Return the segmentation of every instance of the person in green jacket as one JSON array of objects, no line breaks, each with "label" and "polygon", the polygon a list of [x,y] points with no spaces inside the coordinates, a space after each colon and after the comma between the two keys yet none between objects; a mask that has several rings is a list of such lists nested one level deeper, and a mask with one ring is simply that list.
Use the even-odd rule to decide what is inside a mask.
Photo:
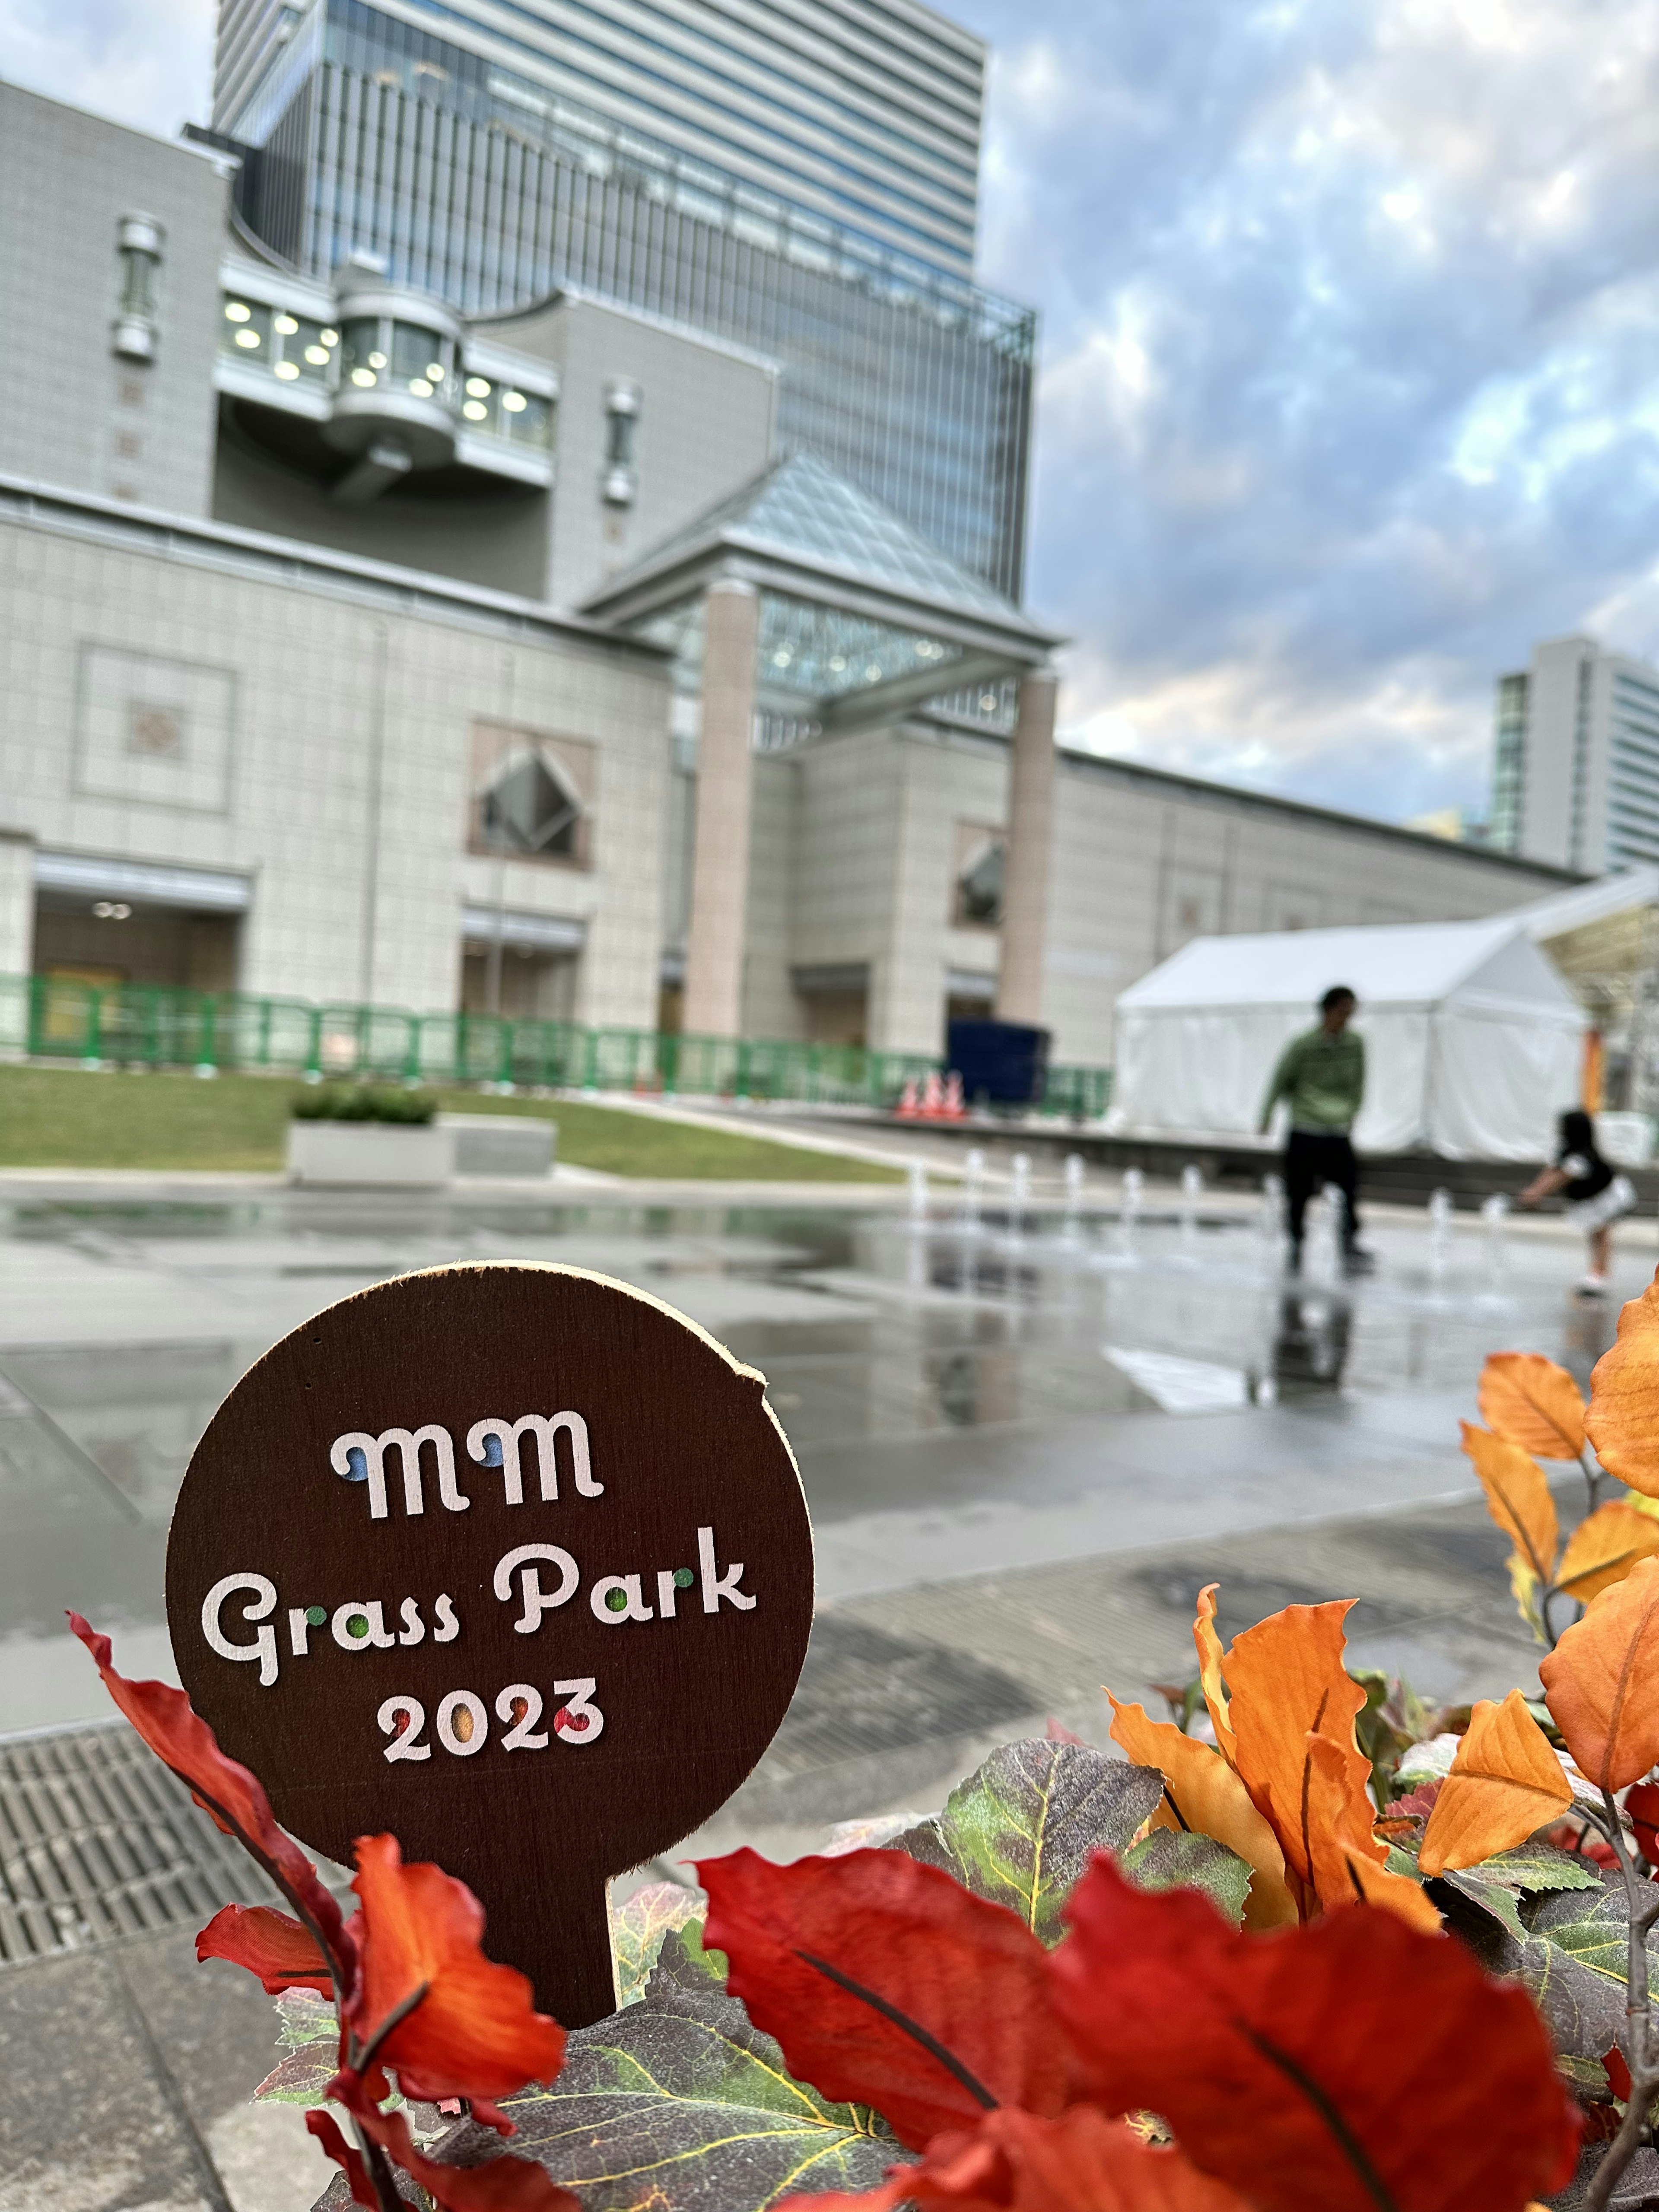
[{"label": "person in green jacket", "polygon": [[1310,1197],[1328,1184],[1337,1185],[1344,1200],[1341,1241],[1345,1273],[1363,1273],[1373,1264],[1372,1255],[1359,1244],[1356,1193],[1358,1170],[1350,1133],[1363,1101],[1365,1077],[1364,1042],[1349,1026],[1358,1005],[1355,993],[1344,985],[1329,989],[1320,1002],[1321,1024],[1292,1039],[1282,1053],[1268,1089],[1258,1126],[1265,1134],[1279,1099],[1290,1102],[1289,1127],[1284,1165],[1291,1243],[1290,1272],[1300,1271],[1305,1209]]}]

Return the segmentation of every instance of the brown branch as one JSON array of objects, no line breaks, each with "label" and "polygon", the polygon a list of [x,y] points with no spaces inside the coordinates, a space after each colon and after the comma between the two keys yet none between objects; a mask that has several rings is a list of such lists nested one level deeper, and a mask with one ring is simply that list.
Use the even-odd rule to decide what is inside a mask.
[{"label": "brown branch", "polygon": [[1614,2187],[1627,2168],[1647,2131],[1649,2110],[1659,2088],[1659,2041],[1650,2007],[1646,1936],[1659,1917],[1659,1887],[1638,1874],[1626,1841],[1620,1814],[1611,1791],[1602,1788],[1605,1817],[1596,1820],[1615,1853],[1626,1888],[1629,1913],[1626,2024],[1624,2054],[1630,2077],[1630,2095],[1620,2127],[1595,2173],[1584,2201],[1584,2212],[1606,2212]]},{"label": "brown branch", "polygon": [[1594,1513],[1598,1507],[1600,1483],[1602,1478],[1600,1471],[1592,1469],[1586,1457],[1584,1450],[1582,1447],[1577,1455],[1577,1461],[1586,1483],[1589,1512]]}]

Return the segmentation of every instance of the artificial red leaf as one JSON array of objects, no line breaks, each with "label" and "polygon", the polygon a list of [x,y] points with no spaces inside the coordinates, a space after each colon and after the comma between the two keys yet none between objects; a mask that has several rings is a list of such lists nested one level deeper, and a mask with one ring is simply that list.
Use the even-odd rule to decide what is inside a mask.
[{"label": "artificial red leaf", "polygon": [[[403,2112],[384,2113],[366,2099],[356,2095],[349,2100],[353,2117],[366,2136],[447,2212],[582,2212],[578,2198],[556,2185],[540,2164],[504,2154],[478,2166],[451,2166],[428,2158],[417,2151]],[[346,2170],[356,2203],[372,2208],[378,2204],[360,2154],[349,2148],[329,2114],[314,2111],[307,2113],[307,2125],[328,2155]],[[368,2185],[369,2195],[357,2194],[362,2185]]]},{"label": "artificial red leaf", "polygon": [[346,2175],[353,2203],[368,2212],[380,2212],[380,2199],[361,2152],[348,2143],[336,2120],[327,2112],[314,2108],[305,2113],[305,2125],[327,2157],[341,2167]]},{"label": "artificial red leaf", "polygon": [[1580,1771],[1602,1790],[1616,1791],[1642,1778],[1659,1759],[1659,1559],[1640,1560],[1624,1578],[1601,1592],[1539,1666],[1547,1703]]},{"label": "artificial red leaf", "polygon": [[1572,1802],[1571,1787],[1552,1747],[1516,1688],[1500,1705],[1484,1699],[1476,1703],[1449,1774],[1437,1796],[1422,1842],[1419,1864],[1426,1877],[1470,1867],[1522,1843],[1567,1810]]},{"label": "artificial red leaf", "polygon": [[1097,1856],[1070,1900],[1071,1934],[1048,1959],[1056,2007],[1077,2054],[1085,2094],[1109,2112],[1153,2110],[1167,2120],[1192,2163],[1246,2194],[1258,2212],[1468,2212],[1474,2205],[1501,2212],[1562,2188],[1572,2172],[1579,2130],[1540,2017],[1524,1990],[1489,1981],[1460,1944],[1418,1933],[1391,1913],[1348,1911],[1264,1936],[1233,1933],[1199,1896],[1136,1891],[1106,1858]]},{"label": "artificial red leaf", "polygon": [[895,1851],[866,1850],[775,1866],[746,1848],[697,1867],[709,1900],[702,1941],[729,1957],[728,1989],[745,2004],[753,2022],[780,2042],[792,2072],[830,2099],[874,2105],[907,2145],[920,2150],[939,2131],[970,2125],[999,2104],[1052,2116],[1068,2101],[1070,2074],[1047,1993],[1042,1944],[1013,1913],[971,1894],[946,1874]]},{"label": "artificial red leaf", "polygon": [[220,1957],[257,1974],[266,1993],[274,1996],[291,1989],[309,1989],[328,1996],[334,1991],[327,1961],[310,1932],[298,1920],[266,1906],[246,1908],[234,1904],[223,1908],[197,1936],[198,1961]]},{"label": "artificial red leaf", "polygon": [[[387,1835],[357,1839],[355,1888],[362,1902],[356,1929],[360,1969],[346,2023],[380,2064],[394,2068],[405,2096],[434,2101],[460,2096],[471,2101],[477,2117],[508,2132],[493,2102],[534,2081],[550,2081],[562,2063],[566,2035],[555,2021],[534,2010],[532,1984],[518,1971],[487,1960],[481,1950],[484,1911],[468,1888],[433,1864],[404,1865],[396,1838]],[[425,1993],[388,2032],[386,2025],[424,1988]]]},{"label": "artificial red leaf", "polygon": [[1567,1370],[1541,1355],[1509,1352],[1490,1355],[1485,1362],[1477,1398],[1482,1417],[1492,1432],[1537,1456],[1554,1460],[1571,1460],[1581,1455],[1585,1439],[1585,1405],[1577,1382]]},{"label": "artificial red leaf", "polygon": [[1406,1834],[1415,1823],[1426,1820],[1431,1815],[1443,1785],[1443,1779],[1437,1778],[1420,1784],[1410,1792],[1392,1799],[1376,1823],[1378,1832],[1385,1835]]},{"label": "artificial red leaf", "polygon": [[343,1935],[341,1911],[306,1856],[277,1826],[262,1785],[250,1770],[223,1754],[206,1723],[195,1714],[183,1692],[157,1681],[130,1681],[112,1668],[111,1641],[73,1611],[68,1615],[74,1632],[89,1651],[111,1697],[151,1749],[186,1786],[226,1832],[234,1835],[293,1903],[333,1961],[343,1993],[349,1993],[352,1967],[351,1945]]},{"label": "artificial red leaf", "polygon": [[1640,1297],[1624,1305],[1619,1317],[1616,1342],[1598,1362],[1593,1372],[1590,1408],[1585,1427],[1602,1466],[1636,1491],[1659,1496],[1659,1277]]},{"label": "artificial red leaf", "polygon": [[1177,2148],[1152,2147],[1125,2125],[1079,2105],[1050,2120],[1009,2106],[990,2112],[973,2132],[935,2137],[921,2165],[897,2168],[885,2188],[868,2194],[795,2197],[785,2199],[778,2212],[884,2212],[902,2203],[955,2206],[958,2212],[1249,2212],[1248,2204],[1234,2191],[1200,2172]]},{"label": "artificial red leaf", "polygon": [[1626,1796],[1625,1808],[1632,1826],[1638,1848],[1650,1867],[1659,1866],[1659,1787],[1645,1783],[1631,1787]]}]

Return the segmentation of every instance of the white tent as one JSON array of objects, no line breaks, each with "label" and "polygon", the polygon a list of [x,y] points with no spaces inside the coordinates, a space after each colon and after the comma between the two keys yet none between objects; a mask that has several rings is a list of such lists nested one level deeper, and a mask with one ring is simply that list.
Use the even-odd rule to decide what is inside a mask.
[{"label": "white tent", "polygon": [[1197,939],[1125,992],[1117,1003],[1114,1127],[1215,1135],[1254,1133],[1276,1059],[1288,1040],[1317,1022],[1316,1003],[1332,985],[1352,987],[1360,1001],[1355,1026],[1367,1045],[1367,1094],[1353,1136],[1362,1151],[1425,1148],[1449,1158],[1537,1160],[1552,1152],[1555,1115],[1579,1100],[1584,1016],[1573,994],[1531,937],[1524,918],[1510,915],[1484,921],[1352,927]]}]

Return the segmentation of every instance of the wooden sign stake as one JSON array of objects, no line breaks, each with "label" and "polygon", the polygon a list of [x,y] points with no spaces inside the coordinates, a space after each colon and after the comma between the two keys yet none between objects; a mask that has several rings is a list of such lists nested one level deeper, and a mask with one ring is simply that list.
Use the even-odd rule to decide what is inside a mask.
[{"label": "wooden sign stake", "polygon": [[167,1547],[167,1616],[182,1682],[225,1749],[261,1777],[279,1820],[303,1843],[349,1865],[357,1836],[394,1832],[407,1860],[434,1860],[471,1887],[486,1909],[488,1953],[532,1976],[541,2007],[573,2028],[615,2009],[606,1883],[670,1849],[709,1817],[752,1770],[787,1710],[805,1654],[812,1613],[812,1539],[797,1468],[757,1376],[673,1310],[635,1289],[575,1268],[493,1265],[434,1270],[386,1282],[328,1309],[276,1346],[243,1377],[209,1425],[181,1486]]}]

